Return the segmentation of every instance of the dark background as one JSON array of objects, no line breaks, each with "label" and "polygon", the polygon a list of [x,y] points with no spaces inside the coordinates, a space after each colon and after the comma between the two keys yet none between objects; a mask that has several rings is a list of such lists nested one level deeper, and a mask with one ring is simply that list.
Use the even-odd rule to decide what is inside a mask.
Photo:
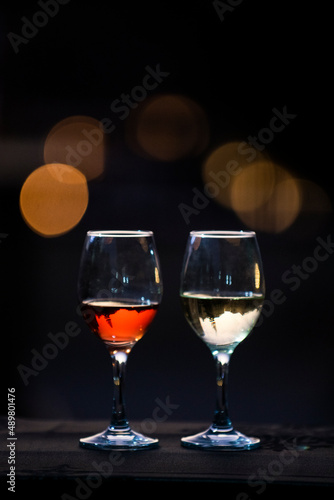
[{"label": "dark background", "polygon": [[[0,148],[0,267],[3,407],[6,413],[6,387],[16,387],[18,414],[25,417],[48,418],[109,418],[111,394],[110,364],[106,350],[90,332],[76,312],[76,284],[81,248],[87,229],[152,229],[155,233],[164,281],[164,300],[149,333],[134,348],[128,360],[127,405],[129,419],[151,418],[158,399],[178,406],[168,418],[211,421],[215,396],[214,367],[210,352],[188,327],[179,305],[178,291],[183,252],[190,229],[248,229],[233,212],[212,201],[186,224],[177,206],[181,203],[192,204],[194,186],[204,190],[200,172],[205,157],[217,146],[229,140],[243,141],[268,125],[274,107],[298,115],[265,149],[295,175],[315,182],[332,199],[332,167],[331,50],[327,19],[331,18],[329,7],[301,2],[243,0],[220,19],[212,1],[170,2],[82,2],[71,0],[26,44],[21,44],[16,55],[6,35],[10,32],[21,34],[23,15],[30,19],[41,7],[35,2],[8,2],[0,8],[1,55]],[[267,297],[277,288],[287,297],[237,349],[231,359],[230,392],[231,418],[237,421],[325,425],[333,422],[333,284],[334,258],[332,254],[304,279],[295,291],[281,280],[283,273],[312,255],[320,237],[326,241],[333,231],[333,213],[304,210],[290,228],[280,234],[257,232],[266,275]],[[21,186],[28,174],[43,163],[43,141],[54,124],[72,114],[114,119],[117,129],[107,137],[106,169],[103,178],[89,182],[89,206],[77,227],[61,237],[43,238],[27,227],[20,214],[19,201]],[[129,148],[125,139],[126,120],[118,120],[109,108],[112,101],[142,82],[146,66],[157,67],[170,74],[150,95],[168,93],[185,95],[200,105],[208,117],[210,132],[208,146],[197,157],[165,162],[142,158]],[[42,352],[50,333],[62,332],[69,321],[77,322],[82,331],[25,386],[16,368],[20,364],[31,367],[32,349]]]}]

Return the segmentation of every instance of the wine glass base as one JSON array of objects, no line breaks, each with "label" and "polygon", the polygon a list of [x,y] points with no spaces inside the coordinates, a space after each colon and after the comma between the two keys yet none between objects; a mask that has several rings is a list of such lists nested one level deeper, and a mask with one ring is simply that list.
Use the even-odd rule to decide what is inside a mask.
[{"label": "wine glass base", "polygon": [[130,451],[149,449],[158,447],[159,441],[158,439],[148,437],[134,431],[129,427],[118,429],[108,427],[105,431],[79,440],[79,445],[84,448],[91,449],[107,450]]},{"label": "wine glass base", "polygon": [[248,437],[233,429],[223,430],[217,429],[212,426],[203,432],[194,435],[181,438],[181,445],[188,448],[197,449],[204,449],[208,451],[234,451],[249,450],[257,448],[260,444],[260,439],[255,437]]}]

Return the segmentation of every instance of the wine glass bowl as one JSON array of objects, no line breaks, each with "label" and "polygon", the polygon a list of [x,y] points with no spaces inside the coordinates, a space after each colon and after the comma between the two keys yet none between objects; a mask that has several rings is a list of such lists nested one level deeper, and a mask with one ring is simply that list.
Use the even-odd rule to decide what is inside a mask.
[{"label": "wine glass bowl", "polygon": [[81,258],[78,282],[78,293],[82,316],[92,332],[99,337],[106,347],[111,357],[113,388],[112,413],[110,426],[103,432],[80,440],[80,445],[87,448],[102,449],[133,450],[151,448],[158,445],[158,439],[145,436],[132,430],[126,417],[124,395],[124,381],[127,358],[133,347],[144,335],[156,315],[162,296],[163,290],[158,256],[152,231],[121,231],[87,231]]},{"label": "wine glass bowl", "polygon": [[192,231],[189,235],[185,252],[182,270],[180,292],[181,304],[186,318],[191,327],[209,348],[215,360],[217,373],[217,394],[216,409],[212,425],[205,431],[194,436],[183,437],[180,442],[184,447],[225,451],[253,449],[259,445],[260,439],[244,436],[233,428],[228,412],[227,387],[227,378],[230,357],[236,348],[251,332],[260,314],[264,298],[265,288],[261,257],[255,233],[251,231]]}]

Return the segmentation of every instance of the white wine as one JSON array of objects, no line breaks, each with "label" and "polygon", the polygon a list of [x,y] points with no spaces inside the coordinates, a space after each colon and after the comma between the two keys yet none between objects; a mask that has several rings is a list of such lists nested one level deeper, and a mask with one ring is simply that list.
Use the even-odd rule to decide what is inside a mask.
[{"label": "white wine", "polygon": [[233,348],[247,337],[254,326],[260,314],[264,297],[259,294],[255,294],[248,296],[214,297],[190,292],[181,295],[181,300],[186,319],[195,331],[210,348],[215,347],[224,346],[224,348]]}]

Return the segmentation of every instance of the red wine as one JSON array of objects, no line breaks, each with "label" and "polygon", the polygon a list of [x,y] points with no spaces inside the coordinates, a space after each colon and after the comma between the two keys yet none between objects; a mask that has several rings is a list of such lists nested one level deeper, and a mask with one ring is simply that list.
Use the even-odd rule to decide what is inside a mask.
[{"label": "red wine", "polygon": [[82,316],[92,331],[96,334],[110,347],[130,347],[142,337],[146,331],[156,314],[158,307],[158,303],[152,303],[149,305],[139,303],[124,301],[102,300],[94,300],[90,301],[84,301],[81,305]]}]

